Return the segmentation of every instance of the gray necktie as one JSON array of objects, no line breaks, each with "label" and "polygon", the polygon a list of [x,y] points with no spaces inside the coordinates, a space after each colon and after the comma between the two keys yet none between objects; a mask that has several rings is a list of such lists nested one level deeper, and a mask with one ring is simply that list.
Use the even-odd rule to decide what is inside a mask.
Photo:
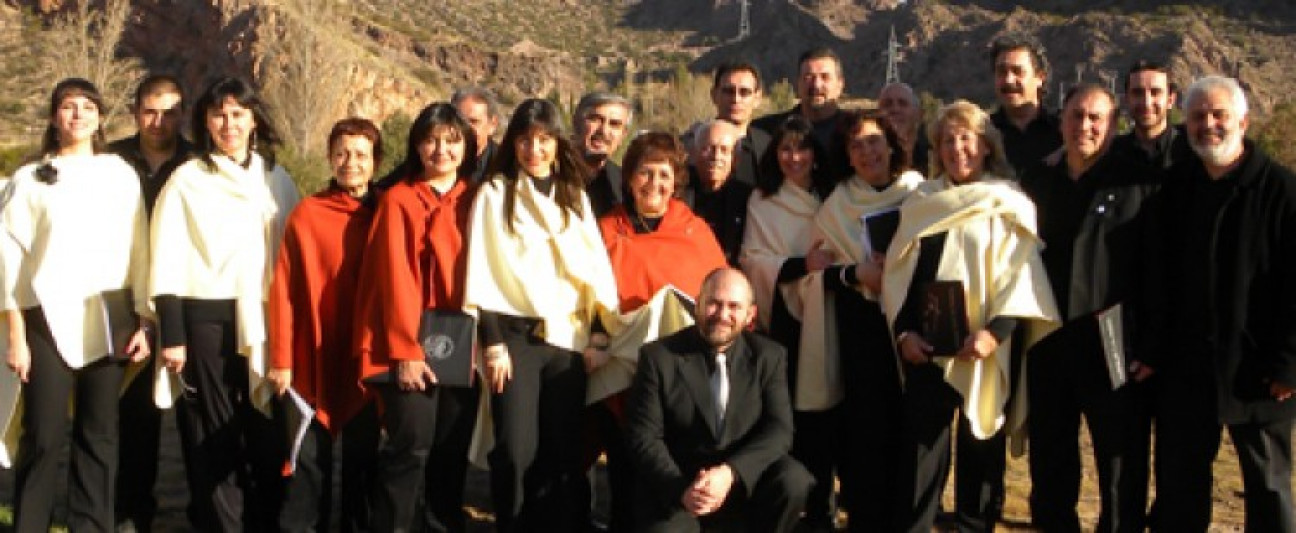
[{"label": "gray necktie", "polygon": [[718,428],[723,428],[729,395],[729,380],[726,362],[727,358],[724,353],[717,353],[715,357],[716,368],[711,377],[710,384],[715,402]]}]

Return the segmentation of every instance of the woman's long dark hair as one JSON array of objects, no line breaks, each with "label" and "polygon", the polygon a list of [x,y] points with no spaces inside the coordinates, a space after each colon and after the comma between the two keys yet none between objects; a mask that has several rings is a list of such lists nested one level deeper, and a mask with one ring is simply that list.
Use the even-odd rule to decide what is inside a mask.
[{"label": "woman's long dark hair", "polygon": [[53,122],[54,117],[59,107],[65,99],[75,96],[82,96],[94,103],[100,114],[100,123],[93,140],[93,147],[95,154],[104,151],[106,143],[103,120],[103,114],[106,110],[102,95],[93,83],[85,79],[79,78],[67,78],[57,83],[51,93],[47,126],[42,137],[40,152],[42,158],[56,153],[60,147],[58,132]]},{"label": "woman's long dark hair", "polygon": [[779,148],[786,138],[796,143],[798,147],[811,149],[814,161],[811,171],[811,190],[821,198],[827,198],[836,184],[825,170],[827,162],[827,151],[813,136],[813,125],[801,115],[792,115],[777,128],[767,149],[760,160],[757,181],[757,186],[764,198],[777,193],[785,179],[778,160]]},{"label": "woman's long dark hair", "polygon": [[211,133],[206,126],[206,118],[209,111],[220,107],[227,98],[232,98],[238,105],[251,110],[255,124],[255,128],[251,135],[249,149],[258,152],[267,162],[268,168],[274,164],[274,151],[281,143],[281,139],[272,125],[264,103],[250,84],[240,79],[231,77],[223,77],[212,83],[201,95],[194,106],[191,124],[195,150],[207,165],[215,166],[211,154],[217,150]]},{"label": "woman's long dark hair", "polygon": [[455,130],[465,143],[465,152],[457,173],[461,179],[476,168],[476,136],[471,127],[453,105],[443,102],[438,102],[429,105],[420,112],[413,122],[408,133],[405,157],[384,180],[393,183],[400,179],[421,180],[425,169],[418,151],[418,146],[431,137],[437,128],[446,126]]},{"label": "woman's long dark hair", "polygon": [[487,174],[493,179],[503,179],[504,199],[503,213],[508,231],[513,232],[513,217],[515,209],[516,195],[514,184],[522,170],[518,161],[516,143],[522,136],[536,129],[553,137],[557,145],[555,156],[555,171],[552,176],[555,191],[554,198],[562,213],[564,225],[569,223],[569,212],[583,218],[586,214],[583,209],[581,196],[590,172],[570,140],[557,106],[546,100],[533,98],[525,101],[515,109],[501,142],[499,151],[492,160]]}]

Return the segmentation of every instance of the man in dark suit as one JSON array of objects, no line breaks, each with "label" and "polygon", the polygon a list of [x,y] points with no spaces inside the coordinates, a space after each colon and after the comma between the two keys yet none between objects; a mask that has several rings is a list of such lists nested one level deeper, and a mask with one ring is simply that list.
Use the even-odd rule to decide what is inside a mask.
[{"label": "man in dark suit", "polygon": [[582,97],[573,113],[573,142],[579,149],[592,174],[585,188],[595,215],[600,217],[622,202],[622,168],[610,159],[618,149],[633,119],[633,105],[627,98],[612,93],[594,92]]},{"label": "man in dark suit", "polygon": [[767,149],[771,139],[771,134],[758,128],[750,127],[755,110],[760,107],[763,95],[762,79],[756,67],[749,62],[724,63],[716,69],[710,95],[716,110],[716,118],[730,122],[738,127],[738,139],[734,148],[733,179],[755,186],[760,160]]},{"label": "man in dark suit", "polygon": [[810,121],[814,128],[812,134],[827,151],[826,161],[818,163],[834,180],[850,176],[853,172],[846,151],[846,141],[841,124],[850,115],[838,105],[845,87],[844,71],[841,59],[831,48],[814,48],[803,53],[798,60],[798,71],[795,84],[799,101],[796,106],[786,111],[763,116],[752,122],[751,126],[764,131],[771,136],[793,115],[799,115]]},{"label": "man in dark suit", "polygon": [[785,349],[770,340],[746,331],[757,313],[750,284],[739,270],[724,268],[711,272],[704,281],[698,304],[698,325],[643,346],[628,405],[627,442],[645,491],[639,501],[638,519],[646,532],[698,531],[702,527],[739,531],[793,531],[814,478],[789,455],[792,439],[792,414],[786,378]]}]

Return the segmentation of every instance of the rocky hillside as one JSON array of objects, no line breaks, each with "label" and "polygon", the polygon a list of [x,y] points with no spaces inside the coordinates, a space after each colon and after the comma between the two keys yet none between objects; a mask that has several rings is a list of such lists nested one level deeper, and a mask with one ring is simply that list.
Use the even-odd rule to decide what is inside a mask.
[{"label": "rocky hillside", "polygon": [[[629,74],[638,82],[664,78],[679,64],[702,73],[724,60],[743,59],[759,64],[771,80],[793,76],[796,56],[809,46],[828,45],[838,50],[847,62],[848,92],[858,98],[873,95],[884,80],[886,38],[893,27],[904,48],[901,78],[937,98],[965,97],[988,103],[992,97],[985,46],[994,36],[1010,30],[1034,33],[1045,43],[1054,69],[1050,89],[1056,93],[1060,82],[1111,79],[1136,58],[1168,59],[1182,81],[1202,73],[1237,73],[1252,91],[1257,110],[1263,113],[1289,98],[1287,89],[1296,81],[1296,6],[1284,0],[1197,1],[1111,0],[1056,0],[1046,8],[1026,8],[1007,0],[936,1],[927,0],[750,0],[750,36],[738,40],[740,1],[731,0],[132,0],[133,13],[119,53],[139,58],[145,67],[176,72],[196,87],[218,72],[260,77],[276,43],[266,38],[267,28],[283,17],[298,17],[330,39],[327,49],[348,50],[349,74],[346,111],[383,119],[397,113],[410,114],[430,99],[443,98],[456,86],[479,83],[495,89],[507,103],[531,96],[555,96],[565,103],[594,86],[621,87]],[[0,50],[18,49],[13,29],[48,23],[52,16],[83,0],[0,0]],[[0,122],[11,136],[20,110],[39,106],[47,87],[0,89]],[[23,60],[0,60],[0,80]],[[308,7],[291,12],[280,7],[296,1]]]}]

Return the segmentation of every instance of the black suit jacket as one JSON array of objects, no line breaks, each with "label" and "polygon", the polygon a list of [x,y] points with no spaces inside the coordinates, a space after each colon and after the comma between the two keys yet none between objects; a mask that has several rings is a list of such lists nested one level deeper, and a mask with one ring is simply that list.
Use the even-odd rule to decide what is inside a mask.
[{"label": "black suit jacket", "polygon": [[601,217],[617,205],[622,204],[622,168],[612,161],[607,161],[602,168],[586,185],[586,191],[596,218]]},{"label": "black suit jacket", "polygon": [[730,393],[723,431],[717,431],[716,414],[710,387],[709,361],[713,358],[709,347],[696,327],[691,327],[642,347],[636,376],[630,390],[627,429],[627,443],[646,493],[654,495],[663,506],[679,505],[679,500],[701,469],[727,462],[748,495],[765,469],[790,451],[793,433],[791,404],[786,379],[786,357],[784,349],[775,342],[753,333],[743,333],[727,353],[729,359]]},{"label": "black suit jacket", "polygon": [[754,188],[749,184],[730,178],[715,192],[704,192],[696,167],[690,166],[690,185],[683,195],[684,201],[695,213],[706,221],[722,249],[729,265],[739,269],[739,260],[745,229],[748,202]]},{"label": "black suit jacket", "polygon": [[758,184],[759,168],[761,159],[767,150],[772,139],[771,135],[764,130],[753,127],[749,127],[746,135],[739,140],[735,148],[732,178],[754,187]]}]

